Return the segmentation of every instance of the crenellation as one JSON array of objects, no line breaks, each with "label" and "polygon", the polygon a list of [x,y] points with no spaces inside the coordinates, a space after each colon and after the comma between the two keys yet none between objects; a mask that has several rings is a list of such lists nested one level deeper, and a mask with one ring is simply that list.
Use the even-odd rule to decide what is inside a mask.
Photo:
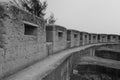
[{"label": "crenellation", "polygon": [[66,28],[62,27],[63,26],[53,25],[47,25],[46,28],[46,38],[47,42],[51,42],[53,46],[50,47],[53,47],[53,53],[54,53],[67,48],[67,43],[66,45],[67,39],[67,33],[66,35],[67,31]]}]

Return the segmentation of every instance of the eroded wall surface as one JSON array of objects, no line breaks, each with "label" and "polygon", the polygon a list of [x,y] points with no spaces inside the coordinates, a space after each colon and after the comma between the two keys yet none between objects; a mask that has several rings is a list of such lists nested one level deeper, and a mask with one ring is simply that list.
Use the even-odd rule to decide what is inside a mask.
[{"label": "eroded wall surface", "polygon": [[80,35],[79,31],[71,30],[71,47],[78,47],[80,44]]},{"label": "eroded wall surface", "polygon": [[[16,7],[10,4],[4,3],[0,3],[0,76],[5,76],[7,73],[7,75],[11,74],[16,71],[29,65],[38,60],[42,59],[47,56],[45,47],[46,45],[44,44],[46,40],[45,36],[44,21],[42,18],[39,18],[31,14]],[[27,34],[26,35],[25,24],[29,24],[30,25],[35,26],[35,32],[36,34],[34,36],[32,29],[30,30],[32,31]]]},{"label": "eroded wall surface", "polygon": [[[65,49],[66,49],[67,45],[67,30],[64,28],[60,26],[57,26],[56,24],[55,29],[53,32],[53,52],[57,52],[62,50]],[[60,37],[59,32],[61,32],[61,36]]]}]

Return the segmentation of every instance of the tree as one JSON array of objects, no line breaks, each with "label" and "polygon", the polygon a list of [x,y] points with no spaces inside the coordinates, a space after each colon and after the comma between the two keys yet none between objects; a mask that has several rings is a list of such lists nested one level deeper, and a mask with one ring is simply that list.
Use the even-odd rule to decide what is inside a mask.
[{"label": "tree", "polygon": [[21,8],[26,10],[31,13],[34,14],[39,17],[44,17],[47,6],[47,2],[46,1],[42,2],[39,1],[41,0],[14,0],[10,2]]},{"label": "tree", "polygon": [[56,20],[53,13],[52,13],[48,19],[48,24],[53,24],[57,21]]}]

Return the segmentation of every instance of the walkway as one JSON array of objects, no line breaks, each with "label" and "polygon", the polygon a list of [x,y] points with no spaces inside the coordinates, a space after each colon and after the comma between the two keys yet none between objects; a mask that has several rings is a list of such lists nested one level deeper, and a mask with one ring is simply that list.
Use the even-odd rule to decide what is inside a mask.
[{"label": "walkway", "polygon": [[[38,62],[31,66],[21,71],[20,71],[17,73],[11,76],[4,80],[36,80],[37,77],[42,78],[52,71],[53,70],[58,66],[69,56],[74,52],[75,52],[86,49],[87,48],[94,46],[104,45],[105,43],[100,43],[98,44],[93,44],[80,47],[69,49],[62,51],[56,54],[50,56],[43,60]],[[113,43],[106,43],[107,44],[115,44]]]}]

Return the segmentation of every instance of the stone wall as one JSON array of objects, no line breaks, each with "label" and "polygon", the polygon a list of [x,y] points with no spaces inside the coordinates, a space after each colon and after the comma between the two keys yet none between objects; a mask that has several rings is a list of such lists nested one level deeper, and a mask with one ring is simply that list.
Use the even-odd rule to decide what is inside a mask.
[{"label": "stone wall", "polygon": [[55,25],[55,29],[53,33],[54,36],[53,41],[54,39],[53,46],[53,51],[56,52],[61,50],[66,49],[67,43],[67,32],[66,28],[65,28],[61,26]]},{"label": "stone wall", "polygon": [[97,34],[91,34],[91,41],[90,39],[91,43],[97,43],[98,39],[98,38]]},{"label": "stone wall", "polygon": [[71,39],[70,38],[71,41],[71,47],[78,47],[80,44],[80,32],[75,30],[70,30],[71,32],[71,37],[70,35]]},{"label": "stone wall", "polygon": [[89,43],[89,33],[85,32],[80,32],[82,40],[82,45],[90,44]]},{"label": "stone wall", "polygon": [[0,77],[2,76],[6,76],[15,72],[29,65],[38,60],[42,59],[47,56],[45,47],[46,45],[44,44],[46,40],[45,35],[44,20],[33,15],[14,6],[10,4],[4,3],[0,3]]},{"label": "stone wall", "polygon": [[100,42],[107,42],[107,35],[105,34],[101,34],[100,37]]}]

